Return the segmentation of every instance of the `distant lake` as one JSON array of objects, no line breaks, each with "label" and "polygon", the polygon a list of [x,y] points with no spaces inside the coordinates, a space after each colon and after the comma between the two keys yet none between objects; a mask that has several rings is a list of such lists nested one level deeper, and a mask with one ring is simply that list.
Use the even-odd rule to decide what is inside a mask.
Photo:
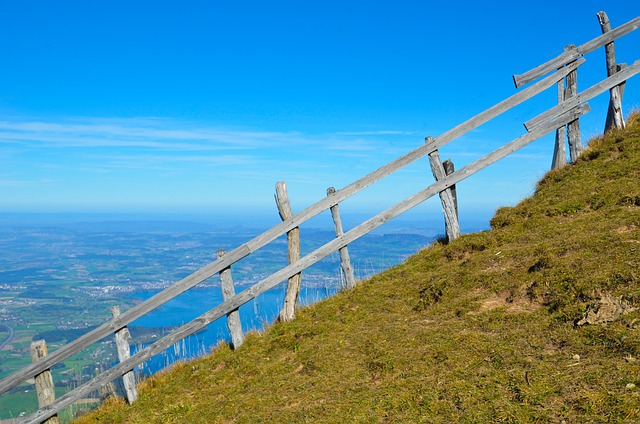
[{"label": "distant lake", "polygon": [[[219,305],[223,302],[220,286],[206,289],[193,289],[186,292],[130,324],[131,326],[154,327],[167,327],[167,334],[170,327],[176,327],[184,324]],[[137,371],[151,374],[178,360],[200,356],[207,353],[221,341],[230,342],[231,338],[228,330],[226,317],[222,317],[209,325],[206,329],[197,333],[169,348],[163,353],[158,355],[137,368]],[[255,299],[240,307],[239,311],[243,331],[261,330],[275,321],[283,304],[286,290],[286,281],[259,296]],[[335,294],[339,290],[334,287],[319,288],[302,286],[299,299],[299,305],[308,305],[324,299]],[[128,298],[143,301],[148,299],[160,291],[155,290],[131,293]],[[139,351],[141,346],[132,346],[132,353]]]}]

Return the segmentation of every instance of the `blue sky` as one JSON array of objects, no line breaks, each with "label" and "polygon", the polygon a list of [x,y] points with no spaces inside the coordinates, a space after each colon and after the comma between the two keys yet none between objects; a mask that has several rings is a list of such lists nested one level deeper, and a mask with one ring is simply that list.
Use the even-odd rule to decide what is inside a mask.
[{"label": "blue sky", "polygon": [[[128,1],[90,2],[0,1],[0,212],[153,212],[214,214],[219,212],[275,214],[273,196],[275,181],[286,180],[294,209],[298,210],[324,197],[327,186],[342,187],[423,143],[425,136],[436,136],[516,92],[511,77],[558,55],[566,44],[581,44],[601,34],[595,13],[605,9],[614,27],[637,17],[640,11],[636,1],[598,1],[478,2],[358,1],[326,1],[316,2]],[[537,179],[550,167],[553,137],[546,137],[458,186],[461,214],[490,214],[500,205],[511,205],[531,193]],[[459,168],[524,133],[523,122],[556,103],[552,91],[442,148],[441,157],[450,157]],[[344,205],[348,213],[380,210],[434,181],[424,159]],[[604,51],[591,53],[579,72],[579,86],[583,89],[605,76]],[[582,122],[583,137],[589,138],[602,132],[608,99],[604,96],[591,103],[593,110]],[[618,61],[631,63],[640,57],[640,30],[617,42]],[[628,83],[624,101],[625,112],[640,107],[640,82],[638,77]],[[439,210],[437,198],[424,208]]]}]

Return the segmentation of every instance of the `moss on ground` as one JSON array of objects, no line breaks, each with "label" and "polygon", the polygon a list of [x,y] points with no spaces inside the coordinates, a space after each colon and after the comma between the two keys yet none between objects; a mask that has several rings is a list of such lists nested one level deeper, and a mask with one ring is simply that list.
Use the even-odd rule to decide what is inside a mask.
[{"label": "moss on ground", "polygon": [[413,256],[404,263],[326,301],[301,310],[295,322],[275,324],[262,334],[251,334],[238,352],[221,345],[211,355],[193,362],[179,364],[141,384],[139,401],[132,407],[117,399],[108,400],[100,409],[81,418],[79,422],[175,423],[236,422],[443,422],[640,422],[640,311],[636,309],[605,325],[576,325],[588,309],[597,310],[599,300],[605,296],[620,298],[632,307],[640,307],[640,115],[631,116],[626,130],[612,132],[594,141],[576,164],[549,173],[539,182],[535,195],[514,207],[497,210],[490,231],[466,235],[448,245],[437,243]]}]

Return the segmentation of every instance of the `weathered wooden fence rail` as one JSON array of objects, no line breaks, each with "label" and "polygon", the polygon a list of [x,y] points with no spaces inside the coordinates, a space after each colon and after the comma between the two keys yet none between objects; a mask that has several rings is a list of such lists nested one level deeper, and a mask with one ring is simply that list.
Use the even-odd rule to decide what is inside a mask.
[{"label": "weathered wooden fence rail", "polygon": [[[604,24],[602,35],[578,47],[569,48],[560,56],[521,75],[514,76],[516,88],[549,74],[541,80],[435,138],[427,137],[424,144],[340,190],[329,188],[326,197],[294,215],[287,201],[285,183],[278,183],[277,200],[282,222],[229,252],[218,251],[217,259],[142,303],[124,312],[113,310],[111,320],[47,355],[39,355],[37,361],[0,381],[0,394],[36,376],[46,376],[51,367],[106,337],[114,335],[117,339],[119,363],[57,399],[43,401],[35,413],[20,422],[42,422],[54,416],[60,411],[119,377],[124,377],[127,399],[132,403],[137,396],[132,371],[137,366],[222,317],[226,316],[234,348],[241,346],[244,339],[238,313],[239,307],[284,281],[289,281],[290,301],[280,314],[280,319],[287,320],[293,317],[301,272],[334,252],[339,252],[346,288],[356,284],[347,249],[348,244],[439,193],[445,211],[448,239],[452,240],[460,235],[456,200],[451,188],[466,178],[551,132],[557,131],[554,164],[566,159],[566,153],[557,150],[564,147],[564,135],[559,133],[569,124],[569,132],[576,131],[579,118],[590,110],[586,101],[607,91],[614,97],[626,80],[640,72],[640,61],[607,74],[607,78],[579,93],[572,82],[580,65],[585,62],[583,55],[599,47],[611,45],[615,39],[640,27],[640,17],[612,30]],[[456,170],[440,161],[438,149],[450,142],[555,85],[558,87],[558,105],[525,122],[526,133],[474,162]],[[307,255],[290,254],[289,264],[236,295],[231,274],[232,265],[286,233],[292,245],[300,225],[328,209],[334,221],[336,237]],[[129,355],[127,325],[216,274],[220,275],[223,303],[185,324],[133,355]],[[435,182],[377,215],[345,232],[340,218],[339,203],[424,156],[429,157]],[[571,161],[578,157],[579,147],[574,135],[573,142],[570,136]],[[604,18],[598,14],[601,24]]]},{"label": "weathered wooden fence rail", "polygon": [[640,16],[639,16],[622,25],[595,38],[573,49],[566,51],[562,54],[540,65],[533,69],[522,74],[513,76],[514,82],[517,88],[527,84],[532,81],[557,69],[564,66],[589,53],[614,41],[614,40],[632,32],[640,27]]}]

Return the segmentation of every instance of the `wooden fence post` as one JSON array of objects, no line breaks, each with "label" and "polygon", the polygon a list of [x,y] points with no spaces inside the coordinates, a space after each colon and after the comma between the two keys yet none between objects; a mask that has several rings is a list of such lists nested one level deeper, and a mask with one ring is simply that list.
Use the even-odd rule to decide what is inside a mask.
[{"label": "wooden fence post", "polygon": [[[231,337],[233,350],[238,348],[244,343],[244,334],[242,328],[238,309],[235,309],[227,314],[227,324]],[[230,267],[228,267],[221,271],[220,272],[220,276],[223,299],[225,301],[236,295]],[[218,258],[221,258],[227,254],[226,250],[221,249],[216,252]]]},{"label": "wooden fence post", "polygon": [[[556,130],[554,149],[551,168],[552,170],[561,169],[566,165],[566,128],[564,125]],[[559,80],[557,84],[557,92],[558,104],[561,104],[565,98],[565,78]],[[564,51],[567,51],[566,47]]]},{"label": "wooden fence post", "polygon": [[[453,199],[456,216],[459,222],[459,213],[458,209],[457,192],[455,184],[450,187],[451,193]],[[443,166],[445,173],[447,176],[453,173],[455,169],[454,165],[451,159],[448,159],[443,162]]]},{"label": "wooden fence post", "polygon": [[[44,409],[48,405],[55,401],[55,388],[52,376],[51,371],[47,369],[35,376],[35,384],[39,409]],[[39,340],[31,343],[30,351],[32,362],[36,362],[48,355],[48,350],[46,342],[43,340]],[[49,424],[58,424],[59,420],[57,414],[42,422]]]},{"label": "wooden fence post", "polygon": [[[356,283],[355,281],[354,272],[351,264],[347,246],[343,246],[339,251],[341,262],[341,267],[344,278],[344,288],[350,288],[354,287]],[[331,213],[334,224],[336,238],[344,234],[338,203],[330,208]],[[327,190],[327,196],[333,195],[336,191],[334,187],[329,187]]]},{"label": "wooden fence post", "polygon": [[[301,273],[299,273],[289,278],[283,307],[279,315],[279,320],[285,322],[294,319],[301,283]],[[293,213],[289,201],[285,182],[281,181],[276,184],[276,193],[275,198],[280,217],[284,221],[293,217]],[[287,232],[288,248],[288,259],[290,265],[296,262],[300,259],[300,237],[299,228],[296,227]]]},{"label": "wooden fence post", "polygon": [[[572,121],[567,124],[567,136],[569,148],[570,159],[571,163],[575,163],[582,152],[582,147],[580,131],[580,123],[578,118],[577,120]],[[577,95],[578,90],[577,85],[577,70],[574,70],[567,75],[566,80],[565,101]]]},{"label": "wooden fence post", "polygon": [[[612,128],[616,127],[615,120],[616,110],[613,105],[613,103],[610,99],[605,126],[605,132]],[[619,89],[619,98],[621,104],[625,93],[626,81],[624,81],[616,87]],[[621,64],[616,64],[615,73],[619,72],[629,66],[625,63],[619,63]],[[618,119],[620,119],[623,124],[623,126],[626,125],[623,116]],[[622,114],[622,106],[620,103],[620,111]]]},{"label": "wooden fence post", "polygon": [[[561,127],[556,130],[556,135],[551,170],[563,168],[567,162],[566,144],[568,141],[570,160],[572,163],[576,161],[582,150],[579,119],[577,119],[564,126]],[[577,95],[577,68],[567,74],[566,78],[558,82],[558,105]],[[577,49],[575,45],[569,45],[565,47],[565,52],[569,53]]]},{"label": "wooden fence post", "polygon": [[[115,336],[118,358],[121,363],[130,357],[130,347],[129,340],[131,337],[130,332],[126,326],[115,332]],[[136,385],[134,372],[132,370],[122,375],[122,379],[126,398],[129,404],[133,404],[137,400],[138,394]],[[119,316],[121,312],[119,306],[111,306],[110,311],[113,318]]]},{"label": "wooden fence post", "polygon": [[[452,191],[450,186],[439,193],[443,208],[444,213],[447,239],[450,242],[460,237],[460,229],[456,209],[456,203],[453,198]],[[437,181],[442,179],[447,175],[440,159],[438,151],[435,150],[429,154],[429,158],[432,172],[436,180]],[[434,137],[427,137],[425,141],[426,143],[430,143],[434,141]]]},{"label": "wooden fence post", "polygon": [[[622,98],[624,91],[624,83],[610,89],[610,99],[609,106],[605,128],[605,132],[614,127],[620,129],[624,128],[625,124],[622,109]],[[607,76],[611,76],[623,68],[623,66],[617,66],[616,61],[615,50],[613,41],[605,45],[606,62],[607,70]],[[607,15],[604,11],[599,11],[597,15],[603,34],[611,31],[611,27],[609,19]]]}]

